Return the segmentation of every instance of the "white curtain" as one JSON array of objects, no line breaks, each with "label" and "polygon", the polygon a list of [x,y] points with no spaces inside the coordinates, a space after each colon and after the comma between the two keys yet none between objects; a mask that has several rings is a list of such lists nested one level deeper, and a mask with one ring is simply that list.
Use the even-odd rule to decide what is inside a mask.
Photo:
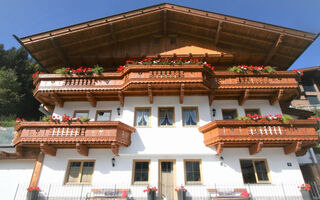
[{"label": "white curtain", "polygon": [[169,125],[169,126],[173,125],[173,111],[168,109],[164,109],[160,110],[160,125]]},{"label": "white curtain", "polygon": [[137,112],[137,125],[142,126],[147,126],[148,124],[149,111],[147,110],[141,110]]},{"label": "white curtain", "polygon": [[197,114],[196,109],[188,109],[184,110],[184,124],[187,125],[196,125],[197,123]]}]

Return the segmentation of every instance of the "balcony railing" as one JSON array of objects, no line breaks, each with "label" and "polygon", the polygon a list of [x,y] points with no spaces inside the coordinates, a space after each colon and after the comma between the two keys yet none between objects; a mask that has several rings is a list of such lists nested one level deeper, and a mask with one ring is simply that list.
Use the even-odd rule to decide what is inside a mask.
[{"label": "balcony railing", "polygon": [[131,135],[136,129],[121,122],[115,121],[108,121],[106,122],[73,122],[69,123],[65,122],[21,122],[16,128],[17,132],[12,143],[17,147],[21,147],[25,146],[30,147],[44,147],[45,148],[49,146],[55,148],[64,147],[69,148],[67,147],[88,148],[101,148],[101,147],[113,149],[116,155],[119,146],[123,146],[128,147],[131,143]]},{"label": "balcony railing", "polygon": [[217,120],[199,128],[199,131],[204,134],[204,142],[206,146],[216,146],[218,153],[222,153],[223,147],[243,147],[245,146],[250,147],[250,153],[253,154],[259,152],[262,147],[285,147],[285,153],[290,153],[299,151],[318,143],[318,135],[315,129],[317,122],[316,120],[294,120],[287,124],[274,120],[262,122],[235,120]]}]

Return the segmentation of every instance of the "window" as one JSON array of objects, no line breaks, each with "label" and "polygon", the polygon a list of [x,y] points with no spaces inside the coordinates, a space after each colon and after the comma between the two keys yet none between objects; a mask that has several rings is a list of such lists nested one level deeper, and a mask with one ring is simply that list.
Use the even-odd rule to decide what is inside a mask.
[{"label": "window", "polygon": [[183,125],[186,126],[196,126],[198,123],[198,109],[195,107],[190,108],[192,107],[188,108],[182,108],[183,116],[182,115],[183,119]]},{"label": "window", "polygon": [[94,161],[70,161],[68,167],[66,175],[65,182],[67,184],[72,184],[91,183],[92,176],[94,168]]},{"label": "window", "polygon": [[311,106],[312,105],[320,104],[319,99],[318,100],[317,96],[306,96],[306,98],[309,102]]},{"label": "window", "polygon": [[159,108],[159,126],[173,126],[174,124],[174,108]]},{"label": "window", "polygon": [[76,111],[75,110],[74,115],[75,118],[88,117],[89,115],[89,111]]},{"label": "window", "polygon": [[270,180],[268,174],[268,170],[267,165],[265,160],[240,160],[241,169],[243,177],[244,183],[270,183]]},{"label": "window", "polygon": [[201,183],[201,161],[199,160],[185,160],[185,180],[186,184],[197,184]]},{"label": "window", "polygon": [[133,183],[136,184],[148,184],[149,178],[149,165],[150,161],[139,161],[135,160],[134,162],[133,160]]},{"label": "window", "polygon": [[245,115],[249,114],[252,115],[256,114],[261,115],[260,112],[260,110],[258,109],[245,109]]},{"label": "window", "polygon": [[222,110],[223,120],[235,120],[237,116],[237,110],[235,109],[224,109],[226,110]]},{"label": "window", "polygon": [[135,118],[134,125],[140,127],[146,127],[150,126],[150,121],[151,109],[149,108],[136,108],[135,111]]},{"label": "window", "polygon": [[302,83],[303,87],[306,92],[314,92],[316,91],[313,83],[312,79],[308,78],[302,78]]},{"label": "window", "polygon": [[96,114],[96,121],[110,121],[111,119],[111,112],[110,110],[108,111],[97,111]]}]

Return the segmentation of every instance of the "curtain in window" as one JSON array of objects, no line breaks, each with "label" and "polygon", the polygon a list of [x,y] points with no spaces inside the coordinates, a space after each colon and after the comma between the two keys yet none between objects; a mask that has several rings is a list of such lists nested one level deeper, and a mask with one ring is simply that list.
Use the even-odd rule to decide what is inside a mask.
[{"label": "curtain in window", "polygon": [[94,163],[92,162],[84,162],[83,165],[82,174],[81,181],[79,181],[83,183],[87,183],[91,182],[91,178],[93,173],[93,169]]},{"label": "curtain in window", "polygon": [[79,174],[80,174],[80,170],[81,162],[71,162],[70,165],[69,172],[68,181],[66,181],[70,183],[74,183],[78,182]]},{"label": "curtain in window", "polygon": [[169,125],[169,126],[173,125],[173,110],[171,109],[160,109],[160,125],[162,126]]},{"label": "curtain in window", "polygon": [[138,110],[137,113],[137,125],[140,126],[147,126],[148,124],[149,118],[148,120],[149,116],[149,110]]},{"label": "curtain in window", "polygon": [[184,124],[187,125],[196,125],[197,123],[197,114],[196,109],[185,109],[184,112]]}]

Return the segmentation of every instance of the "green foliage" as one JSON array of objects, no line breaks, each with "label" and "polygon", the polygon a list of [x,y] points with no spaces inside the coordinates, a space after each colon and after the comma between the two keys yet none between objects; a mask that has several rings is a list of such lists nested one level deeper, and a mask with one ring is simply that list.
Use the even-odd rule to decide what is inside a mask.
[{"label": "green foliage", "polygon": [[239,73],[240,73],[244,71],[236,66],[234,66],[229,68],[228,67],[228,71]]},{"label": "green foliage", "polygon": [[48,122],[52,121],[50,120],[50,116],[43,116],[41,119],[41,121]]},{"label": "green foliage", "polygon": [[80,117],[80,121],[82,122],[86,122],[90,121],[90,118],[87,116],[82,116],[84,117]]},{"label": "green foliage", "polygon": [[246,121],[251,120],[251,118],[246,116],[237,116],[236,119],[239,120],[245,120]]},{"label": "green foliage", "polygon": [[3,127],[14,127],[16,125],[15,122],[16,116],[14,115],[10,115],[6,116],[2,116],[0,119],[0,126]]},{"label": "green foliage", "polygon": [[102,67],[98,65],[94,65],[94,68],[92,69],[93,73],[97,74],[101,74],[103,71],[104,70],[103,67]]},{"label": "green foliage", "polygon": [[57,68],[54,72],[57,74],[67,74],[65,70],[65,67],[62,68],[58,69]]},{"label": "green foliage", "polygon": [[272,73],[276,72],[276,67],[266,66],[264,69],[264,71],[268,73]]},{"label": "green foliage", "polygon": [[283,123],[288,124],[293,120],[293,117],[289,116],[291,115],[284,114],[282,117],[282,119]]}]

